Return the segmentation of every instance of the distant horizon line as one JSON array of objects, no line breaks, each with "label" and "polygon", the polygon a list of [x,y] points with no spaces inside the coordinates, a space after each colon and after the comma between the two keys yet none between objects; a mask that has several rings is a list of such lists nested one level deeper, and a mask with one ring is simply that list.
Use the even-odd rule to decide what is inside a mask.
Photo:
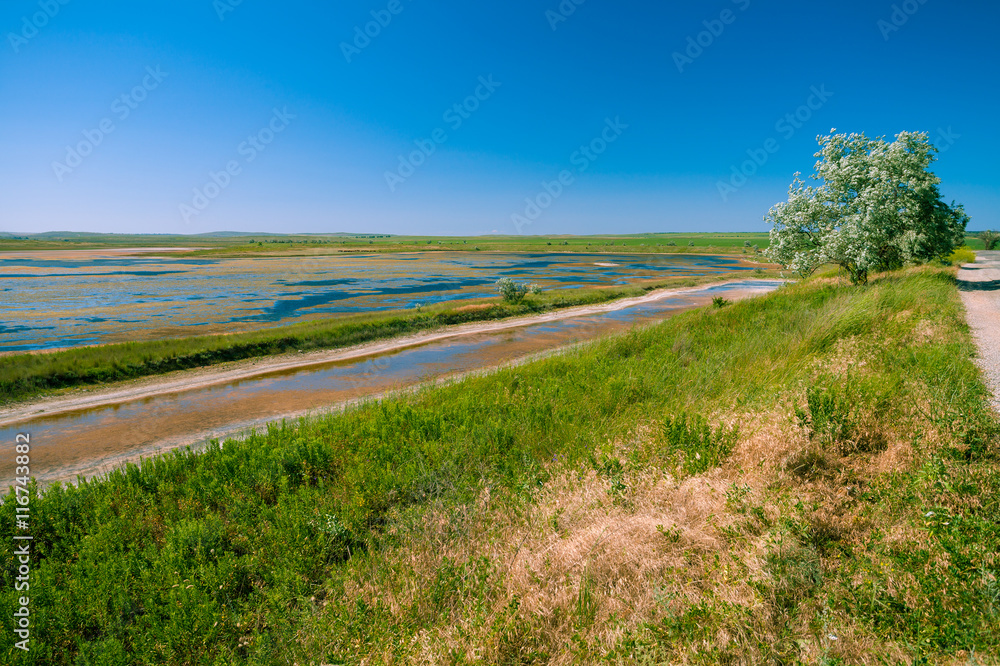
[{"label": "distant horizon line", "polygon": [[[41,237],[80,237],[97,236],[199,238],[213,237],[218,238],[260,237],[350,237],[403,238],[479,238],[502,237],[520,238],[545,237],[576,237],[580,238],[610,236],[621,237],[659,235],[724,234],[768,234],[769,230],[714,230],[712,231],[655,231],[628,233],[601,233],[579,234],[566,233],[548,234],[508,234],[494,233],[470,235],[438,234],[402,234],[379,232],[290,232],[284,233],[260,231],[219,231],[190,234],[175,232],[106,232],[72,231],[22,232],[12,231],[0,231],[0,238],[15,239],[35,239]],[[966,234],[978,234],[991,229],[966,229]]]},{"label": "distant horizon line", "polygon": [[757,234],[768,233],[767,230],[750,230],[726,231],[656,231],[625,233],[601,233],[579,234],[566,233],[548,234],[508,234],[494,233],[470,235],[442,234],[403,234],[380,232],[288,232],[284,233],[257,231],[253,232],[235,231],[219,231],[190,234],[175,232],[152,233],[148,232],[111,232],[67,231],[27,232],[0,231],[0,238],[52,236],[146,236],[169,237],[223,237],[268,236],[280,237],[297,236],[311,236],[326,237],[330,236],[400,238],[425,237],[454,238],[507,237],[561,237],[618,236],[635,236],[681,234]]}]

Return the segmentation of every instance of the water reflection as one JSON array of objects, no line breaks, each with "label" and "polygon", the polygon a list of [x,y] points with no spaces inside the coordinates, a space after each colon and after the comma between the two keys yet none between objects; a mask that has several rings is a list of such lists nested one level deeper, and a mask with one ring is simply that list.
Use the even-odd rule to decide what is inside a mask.
[{"label": "water reflection", "polygon": [[[34,418],[17,426],[0,428],[0,441],[12,441],[17,432],[30,432],[32,441],[32,470],[41,481],[74,479],[77,474],[93,475],[125,460],[231,433],[283,416],[296,415],[458,373],[490,367],[534,354],[660,320],[681,310],[708,303],[715,296],[724,294],[731,298],[773,290],[782,283],[774,281],[746,281],[693,289],[686,293],[607,312],[434,341],[387,353],[279,372],[171,394],[149,397],[116,405]],[[9,485],[14,471],[11,460],[0,460],[0,480]]]}]

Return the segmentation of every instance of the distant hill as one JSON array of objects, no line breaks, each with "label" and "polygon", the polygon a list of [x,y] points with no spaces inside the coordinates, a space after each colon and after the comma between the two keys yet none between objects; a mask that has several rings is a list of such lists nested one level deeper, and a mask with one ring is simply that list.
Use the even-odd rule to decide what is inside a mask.
[{"label": "distant hill", "polygon": [[[35,233],[0,232],[0,238],[34,240],[67,240],[87,242],[111,242],[122,241],[133,242],[143,239],[153,239],[158,242],[174,239],[178,241],[202,239],[227,239],[281,237],[285,238],[296,237],[355,237],[372,235],[346,232],[316,233],[293,233],[289,234],[265,232],[220,231],[195,234],[130,234],[62,231]],[[377,234],[383,238],[391,237],[391,234]]]}]

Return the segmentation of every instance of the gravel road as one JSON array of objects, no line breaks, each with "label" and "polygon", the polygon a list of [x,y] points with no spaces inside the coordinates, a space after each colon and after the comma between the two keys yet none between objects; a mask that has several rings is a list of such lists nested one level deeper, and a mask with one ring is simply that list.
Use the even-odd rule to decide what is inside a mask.
[{"label": "gravel road", "polygon": [[978,251],[976,263],[963,266],[958,273],[959,287],[967,312],[967,317],[980,353],[978,361],[993,392],[995,408],[1000,412],[1000,251]]}]

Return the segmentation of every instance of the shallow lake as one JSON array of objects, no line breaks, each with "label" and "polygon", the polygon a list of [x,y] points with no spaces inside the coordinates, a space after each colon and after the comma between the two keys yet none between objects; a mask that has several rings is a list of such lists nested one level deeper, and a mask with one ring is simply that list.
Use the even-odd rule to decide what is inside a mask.
[{"label": "shallow lake", "polygon": [[0,352],[22,351],[259,328],[336,314],[412,308],[418,305],[496,295],[494,285],[501,276],[537,283],[546,289],[619,285],[638,280],[753,269],[735,258],[706,255],[678,255],[440,252],[402,254],[271,257],[225,259],[93,251],[74,252],[0,253]]},{"label": "shallow lake", "polygon": [[[183,445],[202,444],[210,438],[236,433],[281,417],[321,411],[337,404],[419,384],[426,381],[490,367],[664,319],[677,312],[710,303],[715,295],[733,299],[766,293],[781,286],[779,281],[750,280],[690,289],[653,301],[613,310],[489,332],[479,332],[412,346],[387,353],[289,370],[107,406],[50,415],[37,415],[20,422],[0,426],[0,441],[13,442],[16,433],[31,433],[31,471],[41,483],[99,474],[125,462]],[[0,460],[0,484],[6,488],[14,476],[13,459]]]}]

